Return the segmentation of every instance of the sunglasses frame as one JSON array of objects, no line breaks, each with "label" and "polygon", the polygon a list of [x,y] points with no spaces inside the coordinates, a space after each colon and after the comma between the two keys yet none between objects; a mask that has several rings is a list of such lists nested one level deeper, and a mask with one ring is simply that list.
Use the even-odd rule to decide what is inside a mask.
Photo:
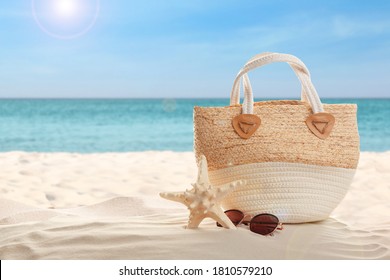
[{"label": "sunglasses frame", "polygon": [[[242,215],[242,219],[237,223],[236,223],[232,221],[235,226],[239,226],[240,224],[249,225],[250,229],[250,231],[264,236],[269,235],[273,236],[273,234],[275,231],[276,230],[282,230],[283,228],[283,224],[280,222],[279,221],[278,217],[272,214],[268,213],[264,213],[258,214],[254,216],[250,215],[245,215],[242,211],[235,209],[230,209],[223,212],[226,214],[228,213],[226,212],[234,212],[238,213]],[[275,218],[278,222],[275,228],[270,233],[264,234],[259,233],[252,230],[250,226],[250,224],[252,221],[254,219],[260,216],[271,216]],[[217,226],[221,226],[218,224],[217,222]]]}]

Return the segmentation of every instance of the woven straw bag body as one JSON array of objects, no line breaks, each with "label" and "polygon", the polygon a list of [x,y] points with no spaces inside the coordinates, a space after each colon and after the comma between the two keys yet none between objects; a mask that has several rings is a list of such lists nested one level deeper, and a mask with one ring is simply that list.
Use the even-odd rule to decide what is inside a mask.
[{"label": "woven straw bag body", "polygon": [[[246,184],[225,197],[221,205],[226,209],[238,209],[249,215],[268,213],[278,216],[282,223],[296,223],[325,220],[344,197],[352,181],[359,159],[359,139],[356,114],[358,108],[353,104],[322,104],[311,81],[309,72],[303,62],[291,55],[274,53],[263,53],[250,59],[240,71],[233,85],[230,107],[194,107],[194,145],[196,157],[199,162],[201,154],[205,155],[208,161],[209,174],[211,183],[216,186],[237,180],[245,180]],[[247,73],[251,70],[273,62],[287,62],[297,75],[302,85],[302,101],[277,101],[253,102],[253,93]],[[240,86],[242,82],[244,90],[244,103],[240,105]]]}]

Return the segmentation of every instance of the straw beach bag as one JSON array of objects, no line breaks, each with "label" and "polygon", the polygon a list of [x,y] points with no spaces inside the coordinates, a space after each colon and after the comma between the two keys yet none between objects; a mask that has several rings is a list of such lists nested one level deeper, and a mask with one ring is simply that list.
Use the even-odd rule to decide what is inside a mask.
[{"label": "straw beach bag", "polygon": [[[250,59],[239,72],[234,82],[230,98],[230,107],[194,107],[194,147],[198,163],[202,154],[207,158],[211,184],[216,186],[243,179],[248,183],[228,195],[222,202],[224,209],[237,209],[251,215],[270,213],[278,216],[282,223],[295,223],[317,221],[327,218],[344,197],[352,181],[359,158],[359,139],[356,114],[358,108],[353,104],[322,104],[312,83],[309,72],[301,60],[292,55],[275,53],[263,53]],[[251,70],[275,62],[287,62],[295,72],[302,85],[302,101],[267,101],[254,103],[252,90],[247,73]],[[240,85],[242,81],[244,90],[244,101],[240,106]]]}]

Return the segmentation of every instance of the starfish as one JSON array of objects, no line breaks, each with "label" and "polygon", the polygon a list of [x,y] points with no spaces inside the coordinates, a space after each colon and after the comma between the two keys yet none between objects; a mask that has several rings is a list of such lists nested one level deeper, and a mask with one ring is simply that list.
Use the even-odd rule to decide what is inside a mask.
[{"label": "starfish", "polygon": [[236,229],[235,225],[230,221],[219,204],[221,199],[234,189],[245,184],[245,181],[241,180],[231,182],[231,183],[215,187],[210,184],[208,173],[207,158],[202,154],[199,166],[197,182],[192,184],[193,188],[184,192],[160,193],[160,197],[184,204],[190,211],[189,219],[187,228],[194,229],[192,228],[197,228],[203,219],[208,217],[213,219],[226,228],[231,229]]}]

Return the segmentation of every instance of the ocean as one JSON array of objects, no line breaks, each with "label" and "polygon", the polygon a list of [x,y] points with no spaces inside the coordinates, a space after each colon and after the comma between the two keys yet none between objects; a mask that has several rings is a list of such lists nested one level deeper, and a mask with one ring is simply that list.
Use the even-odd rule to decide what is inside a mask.
[{"label": "ocean", "polygon": [[[0,152],[15,151],[42,152],[68,152],[87,153],[141,151],[154,150],[193,151],[193,106],[226,106],[230,103],[228,99],[0,99]],[[322,99],[323,103],[356,103],[358,107],[358,122],[362,151],[383,151],[390,150],[390,99]]]}]

